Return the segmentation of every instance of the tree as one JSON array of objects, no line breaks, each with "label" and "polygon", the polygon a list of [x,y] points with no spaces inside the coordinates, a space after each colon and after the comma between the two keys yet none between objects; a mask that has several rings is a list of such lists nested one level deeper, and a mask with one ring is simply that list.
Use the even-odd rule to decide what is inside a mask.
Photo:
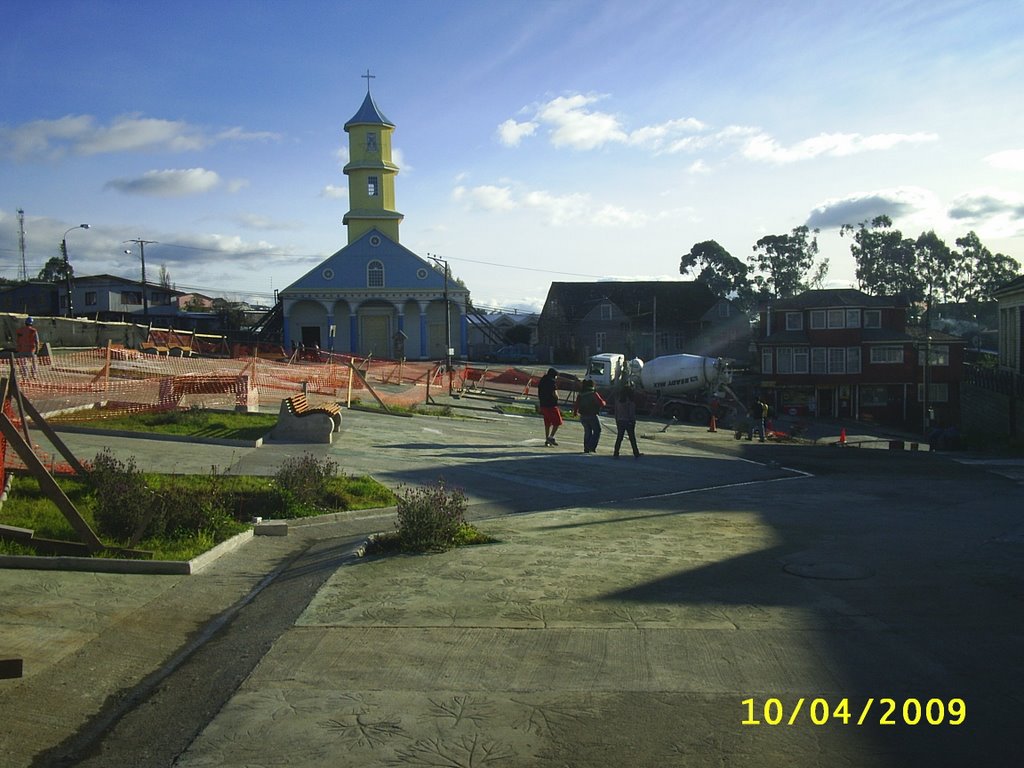
[{"label": "tree", "polygon": [[778,298],[788,298],[810,287],[821,287],[828,270],[828,261],[824,260],[815,266],[815,260],[819,251],[816,236],[820,230],[811,230],[805,226],[798,226],[786,235],[770,235],[760,238],[753,248],[754,252],[750,259],[752,269],[758,272],[753,281],[756,293],[763,297]]},{"label": "tree", "polygon": [[61,256],[54,256],[48,260],[38,274],[38,279],[47,282],[59,282],[66,281],[69,276],[73,276],[73,267]]},{"label": "tree", "polygon": [[169,272],[164,264],[161,264],[159,271],[159,285],[164,289],[169,291],[173,290],[173,285],[172,285]]},{"label": "tree", "polygon": [[705,284],[715,295],[723,298],[735,294],[741,294],[749,287],[748,276],[748,267],[739,259],[733,256],[723,247],[713,240],[696,243],[681,259],[679,270],[683,275],[697,270],[696,281]]},{"label": "tree", "polygon": [[942,239],[937,236],[933,230],[921,234],[915,242],[915,259],[917,271],[921,278],[923,285],[927,316],[931,323],[931,309],[936,298],[947,300],[951,283],[950,274],[953,268],[954,255]]},{"label": "tree", "polygon": [[887,216],[883,215],[873,218],[870,223],[861,221],[856,229],[850,224],[840,228],[840,235],[852,234],[851,252],[856,262],[856,279],[861,290],[872,295],[902,295],[909,301],[920,300],[924,294],[923,281],[915,270],[916,254],[916,244],[914,240],[904,237],[900,231],[892,228],[892,220]]},{"label": "tree", "polygon": [[1016,277],[1020,274],[1020,265],[1012,258],[1003,254],[993,254],[983,245],[975,232],[971,231],[966,236],[956,239],[955,244],[963,250],[957,255],[962,263],[970,265],[969,279],[968,284],[964,287],[960,301],[989,301],[993,291]]}]

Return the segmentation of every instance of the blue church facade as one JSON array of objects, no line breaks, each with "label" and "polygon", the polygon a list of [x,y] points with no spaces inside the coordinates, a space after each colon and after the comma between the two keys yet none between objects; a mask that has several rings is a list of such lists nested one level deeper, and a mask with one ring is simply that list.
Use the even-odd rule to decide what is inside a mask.
[{"label": "blue church facade", "polygon": [[394,180],[399,168],[391,160],[391,133],[395,126],[380,113],[368,90],[361,108],[344,127],[349,134],[350,160],[343,171],[349,177],[350,209],[343,221],[348,230],[348,244],[280,292],[284,315],[284,344],[318,346],[323,350],[381,359],[444,359],[450,342],[453,356],[467,355],[469,291],[442,269],[398,243],[398,226],[403,217],[394,208]]}]

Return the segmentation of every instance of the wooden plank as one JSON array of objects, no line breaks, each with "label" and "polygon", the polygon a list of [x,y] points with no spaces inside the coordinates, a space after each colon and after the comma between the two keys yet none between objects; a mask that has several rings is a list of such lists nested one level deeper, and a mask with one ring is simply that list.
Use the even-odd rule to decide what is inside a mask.
[{"label": "wooden plank", "polygon": [[91,552],[103,550],[104,546],[87,522],[79,513],[72,502],[67,497],[14,425],[5,413],[0,412],[0,430],[39,483],[40,488],[61,511]]}]

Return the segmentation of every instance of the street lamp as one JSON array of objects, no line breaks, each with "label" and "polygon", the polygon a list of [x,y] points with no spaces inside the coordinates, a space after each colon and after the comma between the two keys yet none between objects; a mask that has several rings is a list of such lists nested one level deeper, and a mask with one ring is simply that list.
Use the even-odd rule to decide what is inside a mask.
[{"label": "street lamp", "polygon": [[87,229],[91,228],[89,224],[81,224],[67,229],[62,237],[61,245],[61,249],[63,257],[66,281],[67,301],[67,317],[73,317],[72,289],[73,285],[71,267],[70,268],[66,239],[68,233],[78,228]]}]

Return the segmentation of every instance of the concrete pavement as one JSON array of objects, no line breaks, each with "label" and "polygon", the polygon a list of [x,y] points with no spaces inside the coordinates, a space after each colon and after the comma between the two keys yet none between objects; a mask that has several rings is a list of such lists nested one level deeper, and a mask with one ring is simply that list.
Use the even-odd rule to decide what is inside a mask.
[{"label": "concrete pavement", "polygon": [[[649,423],[638,428],[645,457],[611,459],[609,420],[597,455],[583,455],[579,425],[563,426],[557,448],[545,448],[539,420],[477,413],[487,419],[404,418],[347,412],[341,436],[333,446],[266,445],[258,450],[121,440],[112,447],[148,468],[171,464],[179,471],[271,472],[284,456],[304,451],[333,457],[349,474],[369,473],[392,486],[444,479],[467,490],[473,519],[499,542],[437,555],[357,560],[353,546],[366,532],[391,528],[389,512],[348,513],[292,529],[288,538],[258,537],[190,578],[8,571],[0,574],[0,655],[24,655],[26,678],[0,682],[2,765],[422,765],[471,766],[824,765],[889,766],[1008,762],[1017,756],[1016,722],[1021,710],[1022,487],[1012,480],[926,453],[736,442],[728,432]],[[75,434],[67,439],[79,456],[89,457],[105,440]],[[205,678],[211,681],[208,695],[173,698]],[[217,685],[216,670],[238,667],[230,684]],[[194,662],[211,671],[185,674]]]}]

